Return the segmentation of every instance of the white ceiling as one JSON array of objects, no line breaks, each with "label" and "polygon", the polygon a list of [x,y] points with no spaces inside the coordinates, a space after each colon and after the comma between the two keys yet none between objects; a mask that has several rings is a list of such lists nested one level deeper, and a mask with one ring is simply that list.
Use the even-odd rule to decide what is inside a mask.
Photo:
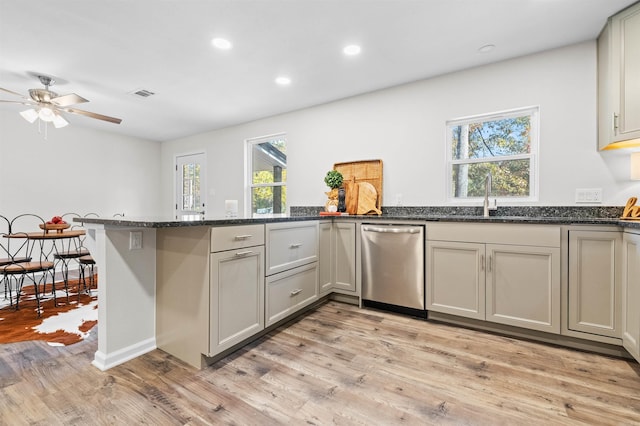
[{"label": "white ceiling", "polygon": [[[42,87],[34,74],[48,74],[58,81],[51,89],[60,94],[75,93],[90,100],[78,108],[123,119],[119,125],[67,114],[70,125],[95,128],[158,141],[171,140],[412,81],[596,38],[609,16],[637,0],[134,0],[0,0],[0,87],[27,95],[28,89]],[[212,37],[227,37],[234,45],[227,52],[211,47]],[[353,42],[362,46],[362,54],[346,58],[341,48]],[[274,79],[284,73],[293,80],[287,88],[275,85]],[[140,88],[157,93],[154,97],[138,98],[129,93]],[[490,53],[480,53],[477,49],[489,43],[497,46]],[[25,106],[4,103],[0,108],[21,111]],[[11,94],[0,93],[0,99],[13,99]]]}]

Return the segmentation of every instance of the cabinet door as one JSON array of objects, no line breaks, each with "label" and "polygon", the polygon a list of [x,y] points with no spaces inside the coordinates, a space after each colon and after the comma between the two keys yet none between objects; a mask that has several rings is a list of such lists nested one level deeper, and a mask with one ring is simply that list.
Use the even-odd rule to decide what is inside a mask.
[{"label": "cabinet door", "polygon": [[640,234],[625,233],[623,247],[623,265],[622,318],[622,338],[624,347],[636,360],[640,361]]},{"label": "cabinet door", "polygon": [[614,36],[614,41],[619,49],[619,57],[615,58],[619,67],[620,88],[619,113],[616,125],[616,139],[623,140],[640,137],[640,84],[638,80],[640,73],[640,4],[626,10],[615,17],[612,21]]},{"label": "cabinet door", "polygon": [[333,274],[332,272],[334,267],[333,262],[332,250],[333,242],[333,226],[332,222],[322,222],[319,226],[319,294],[324,295],[330,292],[333,288]]},{"label": "cabinet door", "polygon": [[426,292],[427,310],[462,316],[481,320],[485,320],[485,245],[478,243],[470,243],[439,241],[427,241],[426,268],[427,275]]},{"label": "cabinet door", "polygon": [[356,244],[356,227],[355,223],[343,223],[337,222],[333,224],[333,254],[332,258],[334,267],[334,289],[337,289],[349,292],[356,292],[356,260],[355,256]]},{"label": "cabinet door", "polygon": [[572,330],[612,337],[621,338],[621,286],[620,255],[622,238],[620,232],[574,231],[569,231],[569,253],[568,328]]},{"label": "cabinet door", "polygon": [[318,275],[317,262],[307,265],[283,272],[266,278],[266,325],[269,326],[303,308],[317,299],[317,291]]},{"label": "cabinet door", "polygon": [[260,246],[245,249],[215,253],[211,254],[210,355],[214,355],[238,343],[264,329],[264,247]]},{"label": "cabinet door", "polygon": [[488,244],[487,249],[487,265],[486,320],[499,323],[553,333],[560,333],[560,248],[500,245]]},{"label": "cabinet door", "polygon": [[266,234],[267,238],[266,247],[267,245],[266,262],[267,266],[266,275],[270,275],[284,271],[302,265],[317,261],[318,257],[318,221],[306,221],[302,222],[292,222],[267,224]]},{"label": "cabinet door", "polygon": [[640,4],[636,4],[611,17],[598,40],[598,94],[599,146],[601,150],[613,142],[620,142],[640,138],[640,85],[637,77],[640,73]]}]

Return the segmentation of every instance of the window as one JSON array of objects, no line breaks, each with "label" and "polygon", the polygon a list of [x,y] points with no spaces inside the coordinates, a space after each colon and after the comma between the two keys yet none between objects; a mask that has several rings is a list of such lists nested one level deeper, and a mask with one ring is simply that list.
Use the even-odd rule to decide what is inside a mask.
[{"label": "window", "polygon": [[512,200],[532,201],[537,200],[537,187],[536,158],[538,147],[538,106],[447,121],[447,149],[449,174],[447,191],[449,200],[471,200],[484,197],[486,176],[490,173],[492,177],[490,197]]},{"label": "window", "polygon": [[272,136],[247,140],[247,158],[248,182],[247,205],[250,209],[250,216],[269,214],[282,214],[286,212],[286,177],[287,173],[286,140],[286,135],[281,134]]}]

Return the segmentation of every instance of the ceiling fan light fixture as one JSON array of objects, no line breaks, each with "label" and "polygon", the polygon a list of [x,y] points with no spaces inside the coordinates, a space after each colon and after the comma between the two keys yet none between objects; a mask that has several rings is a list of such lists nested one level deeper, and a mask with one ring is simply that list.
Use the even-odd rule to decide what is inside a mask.
[{"label": "ceiling fan light fixture", "polygon": [[30,123],[34,123],[38,118],[39,117],[38,112],[34,109],[30,109],[20,112],[20,114],[24,119]]},{"label": "ceiling fan light fixture", "polygon": [[38,115],[41,120],[45,122],[52,122],[54,119],[55,114],[53,110],[47,107],[41,107],[39,110]]},{"label": "ceiling fan light fixture", "polygon": [[54,112],[54,116],[52,121],[55,128],[61,128],[66,126],[70,123],[59,114]]}]

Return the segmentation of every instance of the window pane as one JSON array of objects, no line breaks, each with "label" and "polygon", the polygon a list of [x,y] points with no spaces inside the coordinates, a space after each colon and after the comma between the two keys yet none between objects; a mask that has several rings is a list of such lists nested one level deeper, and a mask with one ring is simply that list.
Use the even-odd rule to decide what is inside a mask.
[{"label": "window pane", "polygon": [[284,139],[277,139],[265,142],[253,144],[252,149],[252,184],[279,182],[286,182],[286,143]]},{"label": "window pane", "polygon": [[193,163],[183,165],[182,172],[182,210],[188,210],[195,211],[199,210],[201,206],[200,197],[200,164]]},{"label": "window pane", "polygon": [[451,142],[452,156],[453,160],[480,158],[486,158],[530,153],[531,145],[530,135],[531,125],[530,115],[484,121],[454,126],[449,127]]},{"label": "window pane", "polygon": [[286,208],[286,186],[274,186],[272,187],[264,187],[252,188],[252,215],[259,214],[276,214],[283,213]]},{"label": "window pane", "polygon": [[452,185],[453,197],[461,198],[468,197],[484,197],[485,191],[485,180],[488,173],[490,172],[492,176],[492,184],[490,193],[490,197],[525,197],[529,196],[530,186],[530,159],[515,160],[494,162],[465,164],[453,164]]}]

